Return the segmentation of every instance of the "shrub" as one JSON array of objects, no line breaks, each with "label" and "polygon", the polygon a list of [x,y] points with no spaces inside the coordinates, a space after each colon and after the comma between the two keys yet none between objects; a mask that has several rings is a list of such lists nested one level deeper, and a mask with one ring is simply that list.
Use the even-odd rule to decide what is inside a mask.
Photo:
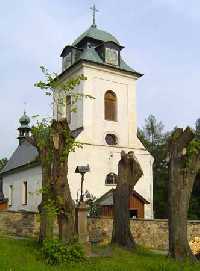
[{"label": "shrub", "polygon": [[45,260],[49,264],[53,265],[57,264],[66,263],[79,262],[83,260],[84,258],[84,252],[82,247],[78,242],[66,244],[59,240],[55,239],[53,240],[46,240],[43,242],[42,251],[42,255]]}]

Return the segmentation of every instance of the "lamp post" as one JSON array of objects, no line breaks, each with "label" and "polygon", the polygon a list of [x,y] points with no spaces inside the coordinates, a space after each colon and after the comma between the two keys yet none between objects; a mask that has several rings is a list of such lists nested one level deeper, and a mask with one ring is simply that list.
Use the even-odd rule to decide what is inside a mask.
[{"label": "lamp post", "polygon": [[81,189],[80,202],[83,202],[83,187],[84,177],[85,173],[90,171],[89,165],[85,166],[77,166],[76,171],[75,169],[75,173],[77,173],[81,174]]}]

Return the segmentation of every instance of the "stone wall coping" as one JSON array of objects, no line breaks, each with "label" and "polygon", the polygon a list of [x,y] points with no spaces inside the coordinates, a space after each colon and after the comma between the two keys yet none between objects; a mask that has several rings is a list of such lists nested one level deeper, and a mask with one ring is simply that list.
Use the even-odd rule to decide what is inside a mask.
[{"label": "stone wall coping", "polygon": [[1,210],[0,213],[8,213],[23,214],[35,214],[35,215],[39,213],[36,212],[23,210],[19,211],[11,210]]},{"label": "stone wall coping", "polygon": [[[130,221],[139,222],[141,221],[146,222],[159,222],[157,223],[163,222],[167,223],[168,221],[168,219],[143,219],[139,218],[141,219],[130,219]],[[95,220],[114,220],[110,217],[88,217],[88,219]],[[193,223],[197,224],[199,223],[200,225],[200,220],[188,220],[188,223]]]}]

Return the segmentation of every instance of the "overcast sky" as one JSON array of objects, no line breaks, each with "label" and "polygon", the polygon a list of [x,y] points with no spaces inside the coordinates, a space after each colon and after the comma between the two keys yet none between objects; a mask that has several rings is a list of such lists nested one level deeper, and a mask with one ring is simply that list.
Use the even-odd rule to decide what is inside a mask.
[{"label": "overcast sky", "polygon": [[[194,0],[102,0],[95,0],[96,6],[100,11],[97,15],[97,23],[98,27],[111,33],[124,45],[123,56],[129,65],[145,75],[137,83],[137,103],[138,125],[142,126],[146,117],[151,113],[165,124],[166,129],[171,129],[175,126],[194,125],[196,119],[200,117],[200,0]],[[93,4],[93,0],[0,0],[0,125],[1,129],[0,146],[0,157],[9,156],[17,145],[17,134],[18,120],[24,109],[24,102],[28,103],[25,108],[30,116],[38,113],[42,115],[50,114],[50,101],[37,89],[32,86],[41,76],[39,65],[45,65],[51,71],[59,72],[61,64],[59,56],[63,47],[71,42],[91,25],[92,17],[89,7]]]}]

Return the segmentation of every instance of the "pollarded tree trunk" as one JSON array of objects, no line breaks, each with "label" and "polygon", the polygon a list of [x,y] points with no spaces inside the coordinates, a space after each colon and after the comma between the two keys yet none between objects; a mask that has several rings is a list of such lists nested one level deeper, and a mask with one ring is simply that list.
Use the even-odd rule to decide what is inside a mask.
[{"label": "pollarded tree trunk", "polygon": [[135,242],[130,230],[129,211],[129,200],[131,192],[134,186],[142,175],[143,175],[142,170],[136,158],[132,151],[126,154],[122,150],[121,155],[121,159],[118,164],[118,181],[116,189],[113,192],[114,209],[113,216],[113,222],[112,243],[113,243],[126,248],[131,249],[135,247]]},{"label": "pollarded tree trunk", "polygon": [[169,255],[174,258],[180,260],[187,258],[194,260],[195,258],[192,253],[188,243],[187,234],[187,219],[189,204],[190,199],[195,178],[200,168],[200,148],[195,149],[200,143],[195,143],[195,147],[193,146],[194,138],[194,134],[188,127],[186,130],[180,129],[176,129],[172,135],[169,142],[169,159],[170,157],[169,166],[169,217],[168,221],[169,227]]},{"label": "pollarded tree trunk", "polygon": [[136,247],[134,246],[136,245],[130,230],[129,211],[129,200],[131,189],[130,185],[125,183],[120,186],[121,187],[117,186],[117,187],[113,192],[114,213],[113,231],[112,236],[112,243],[115,243],[121,246],[125,247],[129,249]]},{"label": "pollarded tree trunk", "polygon": [[53,202],[53,197],[51,181],[51,163],[46,163],[42,165],[42,200],[38,208],[40,215],[40,225],[39,242],[41,242],[42,243],[45,239],[49,240],[53,238],[53,230],[55,217],[52,213],[50,204]]},{"label": "pollarded tree trunk", "polygon": [[[51,207],[50,205],[53,200],[52,185],[52,177],[51,168],[52,164],[51,157],[52,142],[50,137],[49,128],[41,125],[40,128],[32,128],[32,137],[26,137],[26,140],[31,144],[36,147],[39,154],[39,159],[41,163],[42,171],[42,198],[41,202],[38,207],[39,212],[40,216],[40,223],[39,242],[42,243],[46,239],[53,239],[53,232],[54,218],[51,212]],[[45,144],[41,141],[44,140]],[[45,139],[43,138],[45,133]]]},{"label": "pollarded tree trunk", "polygon": [[72,145],[74,140],[71,136],[70,130],[68,124],[66,120],[62,120],[60,121],[53,121],[52,126],[53,148],[53,169],[52,176],[54,185],[54,189],[56,206],[58,214],[57,214],[59,230],[59,238],[65,242],[68,242],[74,238],[75,232],[75,206],[71,196],[67,175],[68,175],[68,159],[69,149]]}]

